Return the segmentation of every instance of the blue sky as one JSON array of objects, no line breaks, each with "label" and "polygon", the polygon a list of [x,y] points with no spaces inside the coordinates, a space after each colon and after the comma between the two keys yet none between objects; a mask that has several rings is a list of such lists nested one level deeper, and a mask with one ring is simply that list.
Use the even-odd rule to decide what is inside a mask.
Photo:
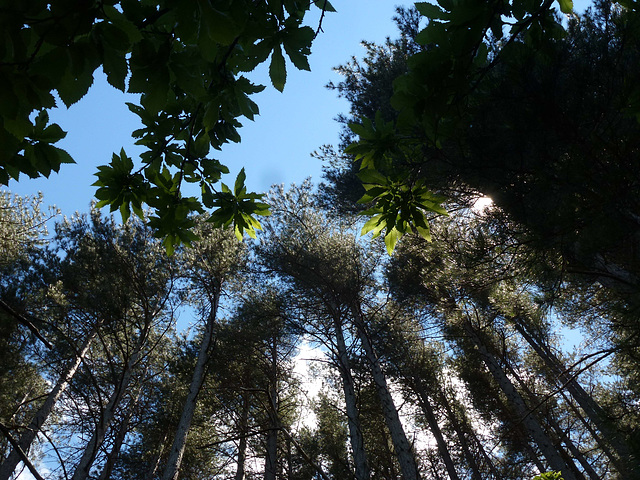
[{"label": "blue sky", "polygon": [[[340,78],[331,68],[346,62],[354,55],[360,57],[365,51],[359,43],[363,40],[382,42],[386,36],[397,36],[392,19],[397,3],[386,0],[331,0],[338,13],[326,14],[322,26],[324,32],[315,40],[310,58],[311,72],[298,71],[289,63],[287,83],[283,93],[276,91],[269,83],[265,68],[259,69],[250,76],[253,81],[267,85],[267,90],[252,97],[261,110],[254,123],[243,118],[242,143],[225,145],[222,152],[212,152],[212,156],[228,166],[232,172],[222,181],[232,184],[239,169],[246,166],[247,186],[254,191],[267,191],[272,184],[300,182],[309,176],[319,182],[322,164],[309,155],[323,144],[336,144],[340,126],[334,120],[339,113],[348,111],[348,104],[324,87],[331,79],[335,82]],[[65,149],[76,159],[76,165],[63,165],[59,174],[52,173],[51,177],[32,180],[23,176],[19,182],[12,181],[8,188],[15,194],[30,195],[43,191],[45,205],[57,205],[66,216],[78,211],[88,211],[95,187],[91,187],[97,167],[109,163],[113,152],[119,152],[121,147],[135,160],[135,154],[141,151],[134,144],[129,134],[139,126],[136,116],[128,111],[125,101],[136,101],[136,97],[124,94],[108,85],[100,68],[95,74],[94,85],[83,99],[68,110],[63,107],[51,112],[51,120],[58,123],[69,135],[56,145]]]},{"label": "blue sky", "polygon": [[[253,81],[267,85],[267,90],[253,97],[260,109],[260,114],[254,122],[243,120],[244,127],[240,131],[242,143],[225,145],[222,152],[214,152],[213,156],[229,167],[231,172],[223,181],[232,184],[239,169],[246,166],[248,188],[260,192],[267,191],[272,184],[299,182],[310,176],[318,183],[321,175],[321,163],[309,155],[323,144],[337,144],[340,127],[335,120],[337,114],[348,112],[348,104],[324,86],[331,80],[337,82],[341,78],[331,69],[348,61],[353,56],[360,57],[365,53],[360,41],[383,42],[387,36],[397,37],[393,18],[396,5],[410,5],[386,0],[331,0],[338,13],[326,14],[322,26],[324,32],[314,42],[310,58],[311,72],[298,71],[289,64],[287,82],[283,94],[271,87],[264,66],[251,75]],[[12,181],[8,187],[12,192],[22,195],[33,195],[43,191],[45,205],[57,205],[65,215],[88,210],[95,188],[91,187],[97,167],[110,162],[111,155],[122,147],[134,158],[140,151],[134,144],[129,134],[139,126],[136,116],[128,111],[125,101],[137,101],[134,96],[124,94],[108,85],[99,68],[93,86],[83,99],[68,110],[63,107],[52,112],[50,117],[69,133],[58,145],[67,150],[78,162],[74,165],[63,165],[60,173],[34,180],[24,177],[18,182]],[[580,0],[575,2],[576,11],[583,10],[590,1]]]}]

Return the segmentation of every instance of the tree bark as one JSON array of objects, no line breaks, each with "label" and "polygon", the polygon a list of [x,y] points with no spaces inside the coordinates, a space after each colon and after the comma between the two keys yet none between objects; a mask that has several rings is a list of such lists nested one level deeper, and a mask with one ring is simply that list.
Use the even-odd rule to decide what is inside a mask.
[{"label": "tree bark", "polygon": [[164,433],[163,437],[159,445],[158,444],[157,454],[153,463],[152,468],[148,470],[146,475],[145,480],[155,480],[156,476],[156,472],[159,470],[160,465],[167,441],[169,438],[169,430],[167,429]]},{"label": "tree bark", "polygon": [[401,471],[404,480],[416,480],[420,478],[415,457],[400,420],[398,412],[388,387],[385,374],[382,370],[378,356],[369,339],[367,330],[359,305],[352,303],[350,307],[359,337],[370,367],[387,426],[389,430]]},{"label": "tree bark", "polygon": [[187,437],[195,411],[197,398],[204,381],[206,373],[206,367],[210,357],[210,352],[214,342],[214,333],[217,313],[220,297],[220,289],[217,289],[213,297],[210,314],[209,315],[192,378],[189,390],[178,425],[165,469],[161,480],[177,480],[182,460],[186,446],[186,441]]},{"label": "tree bark", "polygon": [[96,426],[91,438],[85,447],[83,455],[80,460],[73,475],[72,480],[86,480],[96,456],[104,441],[106,433],[115,417],[118,408],[128,388],[141,353],[147,339],[150,325],[150,321],[147,321],[133,352],[122,373],[120,381],[116,386],[107,404],[102,411],[100,420],[96,422]]},{"label": "tree bark", "polygon": [[278,382],[277,363],[277,340],[273,337],[271,348],[270,357],[271,368],[268,393],[269,397],[269,429],[267,433],[266,444],[264,480],[276,480],[278,465],[277,451],[278,437],[278,431],[280,427],[278,407],[278,395],[277,386]]},{"label": "tree bark", "polygon": [[[602,434],[594,437],[600,447],[619,473],[626,473],[625,464],[629,464],[630,455],[626,444],[620,437],[620,433],[614,427],[604,411],[591,396],[582,387],[575,377],[564,368],[561,361],[556,357],[546,343],[536,335],[531,334],[523,324],[520,318],[511,318],[511,323],[543,361],[550,371],[552,377],[558,384],[566,389],[582,409],[585,415]],[[580,414],[581,421],[586,419]],[[616,452],[613,454],[611,448]]]},{"label": "tree bark", "polygon": [[467,334],[474,343],[484,362],[490,372],[507,398],[530,437],[536,444],[547,461],[550,468],[557,471],[561,471],[565,480],[577,480],[573,473],[555,447],[552,441],[544,431],[527,406],[522,397],[504,371],[495,357],[488,350],[471,324],[469,320],[464,320],[464,327]]},{"label": "tree bark", "polygon": [[364,442],[360,425],[359,411],[357,405],[353,379],[340,318],[334,313],[334,333],[336,338],[337,358],[337,366],[341,377],[345,401],[350,440],[354,459],[355,474],[356,480],[368,480],[370,477],[370,471],[366,456],[366,452],[364,448]]},{"label": "tree bark", "polygon": [[248,393],[244,392],[242,396],[242,400],[243,402],[241,416],[239,424],[239,431],[240,435],[238,449],[237,469],[236,470],[235,480],[245,480],[245,468],[247,444],[248,423],[249,407],[249,398]]},{"label": "tree bark", "polygon": [[[561,447],[560,443],[564,443],[575,459],[585,467],[585,471],[595,473],[582,454],[577,448],[571,439],[565,433],[556,421],[551,412],[547,412],[544,418],[547,423],[556,436],[556,444],[559,452],[563,457],[569,468],[571,468],[577,478],[581,480],[586,480],[583,473],[577,467],[573,461]],[[524,392],[531,403],[535,404],[535,396],[518,374],[508,363],[507,367],[512,376],[516,379],[522,391]],[[600,480],[597,475],[595,480]]]},{"label": "tree bark", "polygon": [[133,396],[122,421],[110,452],[108,456],[98,479],[99,480],[109,480],[110,477],[123,444],[126,436],[129,430],[129,423],[133,415],[134,408],[138,401],[142,390],[142,385],[140,385]]},{"label": "tree bark", "polygon": [[[456,434],[461,448],[469,467],[471,470],[471,478],[474,480],[482,480],[482,476],[479,464],[472,452],[465,432],[466,429],[461,425],[457,415],[446,396],[446,392],[440,390],[440,402],[444,407],[446,417]],[[476,438],[477,444],[482,450],[483,455],[488,464],[489,469],[491,470],[495,477],[497,477],[497,473],[491,459],[486,454],[482,445]]]},{"label": "tree bark", "polygon": [[[43,425],[53,410],[55,405],[68,386],[87,353],[93,340],[97,334],[99,325],[96,325],[88,335],[80,349],[76,354],[72,362],[60,377],[58,381],[48,395],[44,403],[35,414],[27,428],[18,441],[19,450],[27,454],[32,444]],[[0,480],[8,480],[15,470],[21,460],[19,451],[14,448],[6,459],[0,466]]]},{"label": "tree bark", "polygon": [[448,449],[447,443],[443,435],[429,398],[422,380],[419,376],[412,377],[412,385],[415,393],[418,399],[418,402],[431,431],[435,438],[438,451],[446,467],[450,480],[461,480],[455,469],[455,466]]}]

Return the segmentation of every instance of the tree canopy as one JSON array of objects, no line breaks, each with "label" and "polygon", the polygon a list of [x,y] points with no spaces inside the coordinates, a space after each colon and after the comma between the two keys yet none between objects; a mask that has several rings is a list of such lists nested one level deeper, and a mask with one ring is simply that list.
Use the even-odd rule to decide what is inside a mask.
[{"label": "tree canopy", "polygon": [[[570,2],[442,0],[396,10],[400,39],[366,45],[367,57],[339,67],[345,81],[330,86],[351,103],[339,149],[323,148],[320,155],[329,160],[324,185],[275,186],[266,198],[246,190],[243,170],[233,186],[213,190],[225,168],[208,158],[208,148],[231,140],[253,89],[240,73],[270,59],[273,86],[281,88],[283,51],[298,68],[307,53],[297,34],[310,41],[315,33],[301,22],[310,5],[292,2],[247,4],[196,2],[188,6],[135,2],[85,4],[86,10],[43,3],[6,7],[0,15],[16,22],[2,33],[22,64],[0,64],[2,82],[21,74],[32,83],[11,83],[7,98],[29,87],[21,108],[24,122],[2,119],[10,158],[64,158],[49,141],[61,132],[46,120],[51,91],[69,101],[68,74],[79,84],[101,64],[113,83],[121,77],[142,90],[140,104],[131,106],[146,126],[136,133],[146,148],[139,171],[124,151],[98,172],[99,205],[122,210],[123,223],[94,209],[57,222],[53,238],[44,237],[41,200],[0,195],[0,359],[0,480],[15,478],[26,467],[36,479],[311,479],[592,480],[637,478],[640,466],[640,377],[638,179],[638,3],[601,1],[584,14],[563,19],[553,6],[569,13]],[[253,215],[265,213],[269,203],[272,211],[257,242],[238,243],[237,238],[260,227]],[[124,54],[124,78],[109,71],[108,48]],[[304,381],[299,367],[308,348],[314,349],[313,381]],[[49,79],[35,66],[73,51]],[[182,197],[182,185],[191,181],[201,186],[201,197]],[[142,215],[143,202],[155,209],[148,223],[128,213]],[[6,175],[24,173],[7,159]],[[493,200],[481,209],[476,200],[487,195]],[[217,112],[212,129],[207,126],[211,107]],[[270,18],[277,38],[260,22]],[[31,175],[49,166],[35,162]],[[566,341],[567,332],[580,338],[572,345]],[[16,128],[31,124],[21,139]],[[357,233],[374,233],[371,242]],[[315,2],[323,13],[329,4]]]},{"label": "tree canopy", "polygon": [[[67,135],[58,124],[50,124],[47,111],[57,105],[54,92],[67,107],[81,99],[92,86],[94,71],[101,66],[110,84],[119,90],[140,94],[140,103],[129,103],[130,110],[140,117],[143,127],[131,133],[138,144],[146,149],[137,162],[122,151],[114,154],[109,164],[99,167],[96,181],[98,205],[120,211],[125,221],[132,211],[141,217],[144,204],[153,210],[149,221],[170,251],[176,244],[194,240],[192,214],[213,210],[211,221],[218,225],[234,224],[238,235],[253,235],[260,226],[255,216],[269,213],[259,194],[246,192],[243,170],[231,189],[219,181],[228,168],[209,156],[210,149],[219,150],[228,142],[239,142],[240,117],[252,120],[259,110],[250,97],[265,87],[251,83],[243,74],[268,61],[272,85],[281,92],[286,82],[286,57],[298,69],[309,70],[310,46],[318,31],[303,22],[311,7],[321,9],[320,21],[333,8],[329,1],[301,2],[296,0],[223,2],[195,1],[187,5],[173,1],[104,1],[78,2],[32,0],[18,3],[6,1],[0,5],[0,24],[4,37],[0,51],[0,140],[3,146],[0,158],[0,183],[7,185],[10,178],[48,176],[75,159],[54,144]],[[199,197],[183,194],[184,183],[194,183],[200,190]]]}]

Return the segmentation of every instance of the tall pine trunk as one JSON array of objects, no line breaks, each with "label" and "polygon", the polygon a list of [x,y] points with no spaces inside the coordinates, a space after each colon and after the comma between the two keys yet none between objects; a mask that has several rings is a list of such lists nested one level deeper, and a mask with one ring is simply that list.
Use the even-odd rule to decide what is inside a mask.
[{"label": "tall pine trunk", "polygon": [[239,433],[240,435],[238,449],[237,465],[235,477],[235,480],[245,480],[245,469],[247,445],[249,407],[249,396],[246,392],[242,394],[242,410],[239,425]]},{"label": "tall pine trunk", "polygon": [[269,429],[267,433],[266,444],[264,480],[276,480],[278,468],[277,448],[278,446],[278,432],[280,425],[278,407],[279,401],[277,388],[278,384],[277,357],[277,341],[274,336],[270,349],[270,359],[271,367],[268,390],[269,402]]},{"label": "tall pine trunk", "polygon": [[[21,451],[27,454],[32,444],[43,425],[53,410],[55,405],[68,386],[87,353],[93,340],[96,336],[100,325],[96,325],[88,335],[80,349],[76,354],[74,358],[48,395],[45,401],[36,413],[20,438],[18,444]],[[20,455],[14,447],[6,460],[0,466],[0,480],[8,480],[15,470],[21,460]]]},{"label": "tall pine trunk", "polygon": [[128,406],[125,414],[121,422],[112,447],[107,457],[99,477],[98,480],[109,480],[114,467],[127,434],[129,431],[129,424],[133,415],[135,406],[137,405],[142,389],[142,385],[139,385]]},{"label": "tall pine trunk", "polygon": [[441,430],[430,400],[420,376],[416,375],[411,380],[411,386],[418,400],[418,403],[423,413],[431,432],[435,438],[438,451],[446,467],[450,480],[460,480],[455,468],[455,465],[451,456],[445,439]]},{"label": "tall pine trunk", "polygon": [[554,470],[562,472],[565,480],[578,480],[573,474],[569,467],[550,439],[527,406],[524,400],[504,371],[493,354],[491,354],[467,318],[464,322],[465,331],[474,344],[489,371],[507,398],[509,403],[517,414],[520,421],[547,461],[549,467]]},{"label": "tall pine trunk", "polygon": [[471,471],[471,478],[474,480],[483,480],[483,475],[479,464],[471,449],[467,436],[470,434],[475,446],[479,450],[480,455],[487,465],[488,469],[495,478],[499,477],[498,473],[492,460],[486,452],[482,444],[469,424],[463,413],[462,419],[459,419],[444,391],[440,391],[440,402],[444,407],[446,417],[456,434],[459,443]]},{"label": "tall pine trunk", "polygon": [[366,456],[360,421],[359,411],[357,405],[354,384],[347,350],[343,332],[341,320],[337,313],[334,313],[334,332],[336,340],[337,356],[337,366],[341,377],[345,401],[349,434],[354,459],[355,475],[356,480],[368,480],[370,477],[370,471]]},{"label": "tall pine trunk", "polygon": [[120,380],[111,395],[107,404],[101,411],[101,418],[96,422],[96,426],[91,438],[85,447],[83,454],[79,462],[73,475],[72,480],[86,480],[96,456],[104,441],[106,433],[115,417],[120,404],[126,393],[138,362],[143,348],[148,337],[150,326],[150,319],[146,319],[145,328],[140,332],[140,336],[133,352],[122,373]]},{"label": "tall pine trunk", "polygon": [[195,411],[197,398],[205,378],[207,367],[214,341],[214,336],[217,312],[220,298],[220,289],[218,288],[215,292],[212,299],[210,312],[207,321],[195,368],[192,377],[188,393],[169,454],[163,475],[161,480],[177,480],[182,460],[186,446],[186,440]]},{"label": "tall pine trunk", "polygon": [[[582,387],[575,377],[566,369],[562,363],[553,353],[547,344],[538,336],[530,333],[518,318],[512,318],[511,323],[543,361],[558,384],[565,388],[582,409],[584,414],[602,435],[597,435],[593,437],[620,474],[626,472],[625,464],[629,464],[630,455],[626,444],[604,411],[593,398]],[[585,424],[589,428],[583,415],[578,416]]]},{"label": "tall pine trunk", "polygon": [[377,354],[369,338],[367,329],[359,306],[352,302],[350,306],[357,332],[369,364],[387,427],[390,433],[394,448],[404,480],[416,480],[420,478],[415,457],[402,425],[396,408]]}]

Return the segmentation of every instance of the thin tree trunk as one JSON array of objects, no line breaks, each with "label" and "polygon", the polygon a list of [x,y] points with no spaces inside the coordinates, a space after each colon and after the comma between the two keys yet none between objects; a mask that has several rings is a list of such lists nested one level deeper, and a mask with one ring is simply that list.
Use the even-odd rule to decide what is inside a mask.
[{"label": "thin tree trunk", "polygon": [[163,476],[161,480],[177,480],[182,460],[186,446],[186,441],[193,417],[195,412],[197,397],[204,382],[206,371],[206,367],[210,357],[210,352],[214,342],[214,334],[216,318],[220,296],[220,289],[215,292],[206,326],[192,378],[189,390],[178,425]]},{"label": "thin tree trunk", "polygon": [[235,480],[245,480],[245,468],[247,444],[248,423],[249,405],[249,398],[248,393],[244,392],[243,395],[243,402],[239,428],[240,437],[239,440],[237,466]]},{"label": "thin tree trunk", "polygon": [[455,469],[455,466],[448,449],[447,443],[442,433],[432,406],[423,384],[422,379],[418,376],[414,376],[411,380],[414,391],[418,399],[419,404],[431,431],[434,436],[439,453],[446,467],[450,480],[461,480]]},{"label": "thin tree trunk", "polygon": [[121,423],[112,448],[107,458],[98,480],[108,480],[110,477],[123,444],[129,429],[129,423],[134,412],[134,408],[138,401],[142,390],[142,385],[140,385],[128,406],[127,411]]},{"label": "thin tree trunk", "polygon": [[354,460],[355,474],[356,480],[368,480],[370,477],[370,471],[366,456],[366,452],[364,448],[364,442],[360,425],[359,411],[357,405],[353,378],[351,373],[351,369],[340,319],[334,313],[334,333],[336,338],[337,356],[337,365],[342,381],[350,439]]},{"label": "thin tree trunk", "polygon": [[104,441],[106,433],[115,417],[118,408],[127,390],[140,356],[142,349],[146,342],[149,332],[150,322],[147,321],[143,330],[142,330],[135,349],[125,367],[119,383],[114,390],[107,404],[102,411],[101,418],[96,424],[95,429],[91,438],[85,447],[83,455],[80,460],[73,475],[72,480],[86,480],[96,456]]},{"label": "thin tree trunk", "polygon": [[[35,414],[27,428],[18,441],[19,449],[26,454],[29,450],[34,440],[45,422],[53,410],[55,405],[68,386],[87,353],[93,340],[97,334],[99,325],[96,325],[88,335],[80,349],[67,369],[60,377],[58,381],[48,395],[44,403]],[[6,459],[0,466],[0,480],[8,480],[17,467],[21,460],[19,452],[14,448]]]},{"label": "thin tree trunk", "polygon": [[[549,369],[552,378],[557,379],[557,383],[568,391],[582,409],[587,417],[603,435],[595,437],[596,441],[618,471],[623,474],[626,470],[625,463],[627,463],[630,456],[627,445],[620,437],[620,434],[611,423],[603,409],[597,403],[582,387],[575,377],[565,369],[561,362],[541,339],[535,338],[521,323],[520,318],[512,318],[511,321],[516,330],[520,333],[525,340],[544,362]],[[611,451],[608,445],[615,450],[615,456]]]},{"label": "thin tree trunk", "polygon": [[[575,460],[579,462],[592,480],[600,480],[600,477],[586,460],[583,454],[579,450],[571,439],[564,431],[557,422],[550,411],[545,417],[549,425],[558,437],[558,441],[564,443]],[[535,402],[535,396],[514,369],[509,366],[509,369],[511,373],[517,380],[521,388],[527,395],[531,402]],[[584,474],[579,471],[573,460],[569,459],[566,461],[574,470],[578,478],[584,478]]]},{"label": "thin tree trunk", "polygon": [[445,410],[445,415],[457,436],[461,449],[471,471],[471,478],[474,480],[482,480],[480,469],[475,457],[471,451],[471,449],[465,433],[457,417],[446,396],[446,392],[440,390],[439,395],[439,400]]},{"label": "thin tree trunk", "polygon": [[551,469],[562,472],[565,480],[577,480],[551,440],[531,413],[523,399],[494,356],[488,350],[469,321],[465,319],[464,324],[465,330],[469,337],[474,343],[485,364],[505,395],[519,417],[520,422],[522,423],[531,439],[535,442],[548,463]]},{"label": "thin tree trunk", "polygon": [[550,418],[548,421],[560,439],[567,447],[572,455],[580,464],[591,480],[601,480],[601,478],[574,443],[571,439],[557,423],[554,419]]},{"label": "thin tree trunk", "polygon": [[358,304],[352,303],[350,307],[361,343],[367,357],[387,426],[389,430],[401,471],[404,480],[416,480],[420,478],[415,457],[400,421],[399,415],[390,392],[377,355],[369,339],[367,329]]},{"label": "thin tree trunk", "polygon": [[311,459],[311,457],[307,454],[299,443],[293,437],[290,433],[287,428],[283,428],[282,431],[287,439],[294,445],[300,454],[307,463],[316,470],[316,472],[322,480],[331,480],[319,465]]},{"label": "thin tree trunk", "polygon": [[280,426],[278,408],[278,398],[277,385],[278,381],[277,366],[277,348],[276,339],[273,338],[271,349],[271,356],[270,360],[271,366],[271,371],[268,394],[269,396],[269,404],[270,410],[269,415],[270,428],[267,433],[265,459],[265,463],[264,480],[276,480],[278,466],[277,455],[278,431]]},{"label": "thin tree trunk", "polygon": [[157,472],[160,466],[162,458],[166,443],[169,438],[169,430],[165,430],[163,438],[158,447],[158,452],[152,467],[147,473],[145,480],[154,480],[156,476],[156,472]]}]

